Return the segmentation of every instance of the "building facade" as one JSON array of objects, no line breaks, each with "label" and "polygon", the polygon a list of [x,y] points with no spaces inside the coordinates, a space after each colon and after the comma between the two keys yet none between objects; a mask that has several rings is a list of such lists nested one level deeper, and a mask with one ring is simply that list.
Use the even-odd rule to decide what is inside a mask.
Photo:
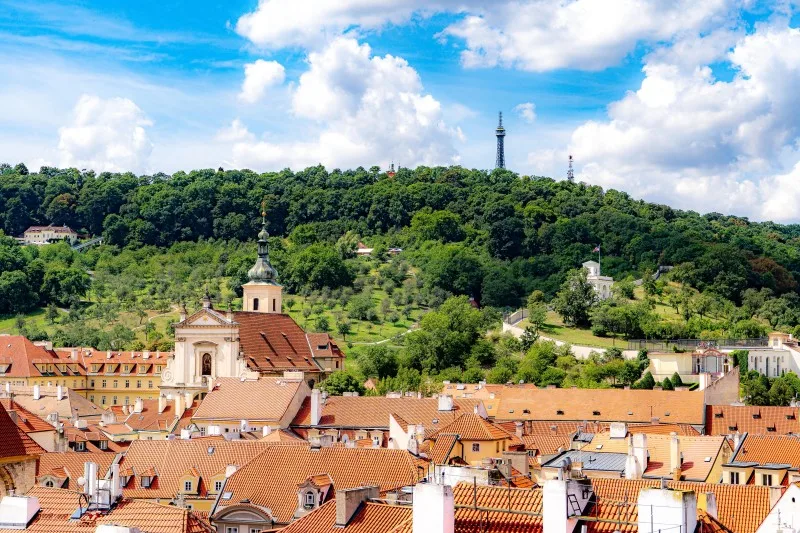
[{"label": "building facade", "polygon": [[600,300],[609,299],[612,295],[613,278],[608,276],[601,276],[600,263],[593,261],[587,261],[582,264],[583,268],[587,271],[587,281],[594,289],[597,295]]},{"label": "building facade", "polygon": [[47,226],[32,226],[24,231],[22,240],[24,244],[35,245],[42,245],[61,240],[65,240],[72,244],[77,241],[78,236],[76,232],[67,226],[59,226],[49,225]]}]

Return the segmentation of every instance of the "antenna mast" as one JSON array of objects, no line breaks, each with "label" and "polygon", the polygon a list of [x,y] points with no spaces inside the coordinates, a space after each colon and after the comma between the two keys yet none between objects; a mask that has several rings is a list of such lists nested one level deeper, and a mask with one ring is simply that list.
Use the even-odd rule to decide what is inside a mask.
[{"label": "antenna mast", "polygon": [[504,147],[504,139],[506,132],[503,126],[502,119],[502,112],[499,112],[499,121],[498,125],[496,129],[497,147],[496,160],[496,168],[505,168]]},{"label": "antenna mast", "polygon": [[574,182],[573,157],[570,153],[568,163],[567,180],[570,182]]}]

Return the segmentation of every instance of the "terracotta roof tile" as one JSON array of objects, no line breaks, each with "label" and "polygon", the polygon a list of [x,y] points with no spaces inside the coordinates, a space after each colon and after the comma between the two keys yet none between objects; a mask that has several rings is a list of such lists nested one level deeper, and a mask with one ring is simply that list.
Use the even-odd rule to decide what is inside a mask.
[{"label": "terracotta roof tile", "polygon": [[45,453],[44,449],[15,424],[4,408],[0,405],[0,458],[4,458],[28,456],[35,456]]},{"label": "terracotta roof tile", "polygon": [[744,439],[738,452],[730,461],[745,462],[755,462],[759,464],[774,463],[781,463],[790,464],[794,467],[800,467],[800,436],[780,435],[748,435]]},{"label": "terracotta roof tile", "polygon": [[[681,466],[681,473],[685,480],[694,481],[707,481],[719,453],[732,453],[725,438],[720,436],[677,436],[680,444],[680,451],[683,456],[683,462]],[[649,434],[647,438],[647,446],[649,454],[648,466],[644,473],[644,477],[667,477],[671,476],[670,465],[670,448],[671,436],[667,435]],[[596,453],[628,453],[629,438],[612,438],[610,433],[600,433],[595,435],[592,441],[584,446],[582,450]],[[704,460],[710,458],[708,462]]]},{"label": "terracotta roof tile", "polygon": [[343,531],[350,533],[375,533],[381,531],[402,531],[395,528],[402,526],[410,525],[412,508],[407,506],[389,505],[369,502],[365,502],[349,522],[346,528],[336,527],[336,503],[334,499],[325,503],[321,507],[285,528],[280,533],[337,533]]},{"label": "terracotta roof tile", "polygon": [[[709,483],[679,482],[670,481],[667,487],[680,490],[692,490],[698,493],[713,492],[716,497],[719,522],[736,533],[755,533],[770,511],[770,491],[769,487]],[[590,480],[597,498],[607,503],[592,513],[592,517],[598,513],[601,517],[615,519],[621,515],[627,517],[632,522],[637,522],[638,516],[637,502],[639,491],[645,487],[656,488],[660,486],[660,480],[595,479]],[[638,531],[636,526],[621,526],[612,522],[598,522],[586,521],[588,533],[620,531],[622,533]],[[632,502],[626,506],[614,505],[618,502]]]},{"label": "terracotta roof tile", "polygon": [[95,462],[98,466],[98,478],[103,478],[114,461],[116,456],[115,454],[106,452],[49,452],[41,455],[37,467],[37,478],[59,471],[67,474],[68,480],[68,485],[62,488],[73,490],[80,490],[77,480],[84,475],[84,466],[86,462]]},{"label": "terracotta roof tile", "polygon": [[[343,428],[389,429],[389,418],[393,413],[399,416],[408,424],[422,424],[428,433],[443,427],[464,413],[471,413],[481,400],[467,399],[453,399],[453,411],[438,411],[438,398],[418,398],[408,397],[394,398],[361,396],[355,397],[333,396],[327,398],[323,407],[319,426]],[[310,400],[306,398],[292,424],[294,426],[309,426],[311,421],[310,416]]]},{"label": "terracotta roof tile", "polygon": [[439,433],[428,453],[430,460],[436,464],[447,464],[454,447],[458,441],[458,435],[452,434],[447,434]]},{"label": "terracotta roof tile", "polygon": [[295,412],[289,412],[293,405],[297,405],[298,396],[306,396],[309,392],[308,387],[303,380],[291,380],[281,377],[262,377],[256,380],[241,380],[237,378],[219,378],[214,381],[215,386],[202,401],[193,416],[193,421],[204,420],[242,420],[280,422],[287,414],[294,417]]},{"label": "terracotta roof tile", "polygon": [[32,413],[16,402],[8,398],[0,399],[0,404],[7,412],[16,414],[16,423],[18,427],[26,433],[31,433],[55,431],[55,427],[40,417]]},{"label": "terracotta roof tile", "polygon": [[57,387],[40,387],[40,398],[37,400],[33,398],[33,387],[27,386],[12,386],[11,391],[15,402],[37,416],[44,418],[55,411],[62,421],[70,420],[76,415],[81,418],[88,418],[95,417],[99,420],[103,410],[99,407],[72,389],[67,388],[62,391],[63,396],[61,400],[57,399]]},{"label": "terracotta roof tile", "polygon": [[292,432],[287,430],[279,429],[281,430],[274,430],[267,435],[262,437],[259,441],[270,443],[305,443],[306,441]]},{"label": "terracotta roof tile", "polygon": [[175,412],[174,402],[167,401],[164,409],[160,414],[158,411],[158,399],[143,399],[142,404],[143,410],[139,413],[134,412],[124,416],[123,423],[132,430],[137,431],[171,431],[178,420],[178,416]]},{"label": "terracotta roof tile", "polygon": [[[651,422],[652,418],[657,417],[663,422],[703,425],[705,409],[703,392],[679,391],[631,390],[607,389],[537,389],[520,391],[508,390],[494,400],[485,400],[488,413],[497,406],[495,420],[588,421]],[[499,406],[492,405],[497,401]]]},{"label": "terracotta roof tile", "polygon": [[229,478],[225,490],[233,494],[228,503],[220,501],[220,508],[248,498],[252,504],[270,508],[279,523],[289,523],[297,507],[297,486],[311,475],[325,473],[332,479],[334,489],[341,489],[370,484],[378,485],[382,491],[415,484],[426,472],[419,460],[405,451],[380,448],[356,448],[334,447],[315,449],[305,446],[272,446],[237,471]]},{"label": "terracotta roof tile", "polygon": [[569,437],[565,436],[535,435],[529,435],[522,438],[526,450],[538,450],[538,455],[550,455],[559,453],[559,449],[562,451],[570,449],[571,443]]},{"label": "terracotta roof tile", "polygon": [[473,413],[463,413],[450,423],[425,438],[435,439],[437,434],[441,432],[459,435],[461,440],[472,441],[491,441],[503,439],[512,439],[512,434],[499,426],[486,420],[480,416]]},{"label": "terracotta roof tile", "polygon": [[287,370],[319,371],[320,367],[314,360],[314,354],[304,331],[289,315],[275,313],[235,312],[234,319],[239,325],[240,348],[244,354],[249,368],[261,372],[273,372]]},{"label": "terracotta roof tile", "polygon": [[725,435],[741,433],[772,435],[777,434],[800,434],[800,422],[798,418],[798,407],[749,406],[710,405],[706,409],[706,433],[710,435]]}]

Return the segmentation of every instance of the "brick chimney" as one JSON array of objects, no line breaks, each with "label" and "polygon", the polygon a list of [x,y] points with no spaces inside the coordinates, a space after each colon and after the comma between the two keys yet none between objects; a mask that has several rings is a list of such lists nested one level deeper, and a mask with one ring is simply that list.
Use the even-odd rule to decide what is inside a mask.
[{"label": "brick chimney", "polygon": [[347,489],[341,489],[336,491],[336,514],[335,527],[339,527],[343,528],[347,526],[364,501],[379,497],[379,486],[366,486]]}]

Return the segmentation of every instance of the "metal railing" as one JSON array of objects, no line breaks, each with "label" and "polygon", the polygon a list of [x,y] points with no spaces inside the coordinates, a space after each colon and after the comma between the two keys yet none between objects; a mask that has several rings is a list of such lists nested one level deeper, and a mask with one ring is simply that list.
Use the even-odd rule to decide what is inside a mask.
[{"label": "metal railing", "polygon": [[628,349],[633,350],[672,351],[674,348],[693,351],[697,349],[756,348],[768,346],[768,337],[761,337],[759,338],[733,339],[670,339],[666,340],[644,339],[632,339],[628,341]]}]

